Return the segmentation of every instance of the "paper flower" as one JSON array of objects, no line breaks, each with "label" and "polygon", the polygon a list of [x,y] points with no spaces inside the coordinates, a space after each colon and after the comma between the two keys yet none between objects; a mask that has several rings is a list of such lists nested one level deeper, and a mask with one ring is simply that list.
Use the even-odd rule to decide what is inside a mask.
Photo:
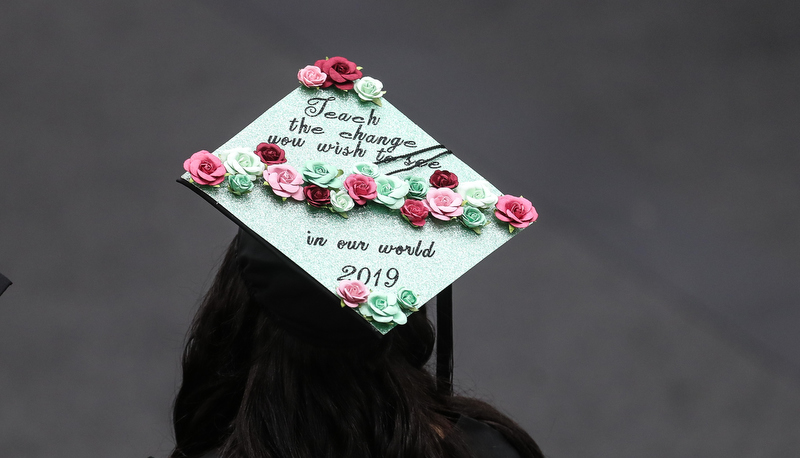
[{"label": "paper flower", "polygon": [[428,191],[425,201],[423,201],[429,209],[432,216],[441,220],[448,220],[452,218],[460,216],[463,212],[463,208],[461,206],[462,200],[461,196],[449,188],[433,188]]},{"label": "paper flower", "polygon": [[218,185],[224,181],[226,170],[221,160],[206,150],[202,150],[195,153],[188,159],[184,163],[184,169],[190,174],[193,181],[201,185]]},{"label": "paper flower", "polygon": [[315,61],[315,66],[319,67],[328,77],[320,87],[325,88],[335,85],[338,89],[345,90],[353,89],[353,81],[363,77],[362,73],[356,64],[342,57],[337,56],[328,59]]},{"label": "paper flower", "polygon": [[356,308],[361,304],[366,302],[370,292],[364,283],[357,280],[342,280],[337,287],[336,293],[341,299],[341,303],[342,307]]},{"label": "paper flower", "polygon": [[404,309],[413,312],[419,311],[419,301],[418,296],[414,292],[407,288],[403,287],[397,291],[396,295],[398,304]]},{"label": "paper flower", "polygon": [[516,197],[508,195],[504,195],[499,197],[496,207],[495,216],[499,219],[510,224],[509,229],[511,232],[515,228],[525,228],[531,223],[537,221],[538,214],[530,201],[522,197]]},{"label": "paper flower", "polygon": [[455,190],[464,200],[468,204],[480,208],[488,208],[492,207],[497,203],[498,197],[492,190],[491,186],[486,180],[479,180],[477,181],[460,183]]},{"label": "paper flower", "polygon": [[424,227],[425,221],[429,214],[429,209],[422,201],[411,199],[406,199],[400,210],[401,215],[411,224],[417,227]]},{"label": "paper flower", "polygon": [[297,76],[299,81],[305,86],[309,88],[322,86],[328,76],[318,67],[313,65],[309,65],[299,70]]},{"label": "paper flower", "polygon": [[375,199],[377,195],[377,186],[375,180],[370,177],[358,174],[350,174],[344,181],[344,188],[347,189],[348,193],[358,205],[364,205],[369,200]]},{"label": "paper flower", "polygon": [[264,178],[275,194],[281,197],[286,198],[290,197],[296,200],[301,201],[305,199],[303,192],[303,178],[294,167],[287,164],[276,165],[268,166],[263,174]]},{"label": "paper flower", "polygon": [[424,199],[430,187],[429,183],[421,177],[411,176],[405,178],[405,180],[409,185],[409,190],[408,197],[416,199]]},{"label": "paper flower", "polygon": [[394,210],[398,209],[405,203],[405,197],[409,190],[409,185],[403,180],[394,176],[381,175],[374,180],[377,186],[377,194],[374,200]]},{"label": "paper flower", "polygon": [[331,203],[330,196],[330,190],[312,184],[304,187],[303,192],[307,203],[318,208],[325,207]]},{"label": "paper flower", "polygon": [[300,170],[305,180],[318,186],[325,188],[340,188],[342,184],[341,171],[322,161],[309,160],[304,163]]},{"label": "paper flower", "polygon": [[354,200],[351,198],[346,189],[339,190],[330,192],[330,201],[331,209],[336,212],[342,214],[354,208]]},{"label": "paper flower", "polygon": [[236,148],[216,153],[225,166],[228,173],[233,174],[241,174],[249,176],[253,182],[258,176],[262,175],[265,169],[265,165],[258,156],[247,148]]},{"label": "paper flower", "polygon": [[372,102],[381,107],[381,97],[387,92],[382,90],[383,86],[382,82],[371,77],[364,77],[355,81],[353,89],[361,100],[368,102]]},{"label": "paper flower", "polygon": [[479,234],[481,233],[481,228],[489,223],[485,214],[479,209],[470,205],[467,205],[463,207],[463,213],[458,218],[463,225],[468,228]]},{"label": "paper flower", "polygon": [[380,292],[373,292],[368,298],[366,302],[362,303],[359,307],[358,311],[367,319],[383,323],[388,323],[393,322],[401,325],[407,323],[407,318],[401,309],[397,304],[397,300],[395,296]]},{"label": "paper flower", "polygon": [[432,186],[436,188],[456,188],[459,184],[457,176],[453,173],[446,170],[436,170],[430,177],[429,181]]},{"label": "paper flower", "polygon": [[242,195],[251,191],[254,187],[253,182],[248,175],[240,174],[233,175],[226,176],[226,182],[230,191],[236,195]]},{"label": "paper flower", "polygon": [[264,143],[260,143],[254,152],[266,166],[280,164],[287,162],[285,155],[285,151],[276,144]]},{"label": "paper flower", "polygon": [[372,163],[368,162],[358,162],[353,167],[353,172],[359,174],[371,177],[374,179],[380,175],[376,165]]}]

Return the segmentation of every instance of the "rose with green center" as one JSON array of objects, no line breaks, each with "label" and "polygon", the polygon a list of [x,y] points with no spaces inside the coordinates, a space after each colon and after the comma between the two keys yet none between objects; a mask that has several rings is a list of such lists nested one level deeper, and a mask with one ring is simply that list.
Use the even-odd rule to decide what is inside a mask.
[{"label": "rose with green center", "polygon": [[425,198],[430,186],[427,180],[420,177],[414,176],[410,176],[405,178],[406,183],[408,183],[409,187],[409,192],[408,197],[421,200]]},{"label": "rose with green center", "polygon": [[341,179],[342,171],[337,169],[322,161],[316,161],[310,160],[305,162],[299,171],[303,176],[306,181],[321,187],[338,189],[342,186],[343,178]]},{"label": "rose with green center", "polygon": [[494,193],[490,184],[484,180],[479,180],[477,181],[461,183],[455,190],[463,199],[468,204],[480,208],[488,208],[492,207],[497,203],[498,195]]},{"label": "rose with green center", "polygon": [[479,234],[481,233],[481,228],[489,223],[484,213],[479,209],[470,205],[463,206],[463,213],[458,218],[463,225]]},{"label": "rose with green center", "polygon": [[369,295],[366,302],[361,304],[358,309],[362,316],[369,320],[372,320],[383,323],[388,323],[393,322],[400,325],[407,323],[407,318],[405,314],[397,304],[397,300],[395,296],[380,292],[374,292]]},{"label": "rose with green center", "polygon": [[414,292],[407,288],[401,288],[396,292],[397,301],[402,308],[409,311],[414,312],[419,311],[419,298]]},{"label": "rose with green center", "polygon": [[379,176],[379,172],[377,167],[375,164],[368,162],[359,162],[353,166],[353,172],[358,174],[375,178]]},{"label": "rose with green center", "polygon": [[258,176],[262,175],[265,169],[265,165],[261,160],[254,152],[247,148],[235,148],[217,153],[218,156],[223,163],[228,173],[233,174],[243,174],[248,176],[253,182]]},{"label": "rose with green center", "polygon": [[354,82],[354,86],[353,88],[361,100],[368,102],[372,102],[381,107],[381,97],[387,92],[382,90],[383,86],[381,81],[371,77],[362,77]]},{"label": "rose with green center", "polygon": [[396,210],[402,207],[405,201],[405,197],[409,190],[409,185],[405,181],[393,176],[381,175],[375,179],[377,196],[375,197],[374,201],[382,204],[392,209]]},{"label": "rose with green center", "polygon": [[254,182],[250,180],[250,176],[243,174],[236,174],[234,175],[230,175],[226,178],[226,182],[230,191],[236,195],[242,195],[251,191],[254,187]]}]

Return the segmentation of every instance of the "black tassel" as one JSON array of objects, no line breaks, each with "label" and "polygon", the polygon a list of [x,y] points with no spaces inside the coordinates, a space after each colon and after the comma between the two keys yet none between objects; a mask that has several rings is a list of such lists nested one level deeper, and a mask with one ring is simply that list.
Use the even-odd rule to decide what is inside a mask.
[{"label": "black tassel", "polygon": [[441,395],[452,395],[453,371],[453,325],[452,321],[453,307],[453,300],[452,285],[449,285],[436,296],[437,317],[436,364],[437,390]]}]

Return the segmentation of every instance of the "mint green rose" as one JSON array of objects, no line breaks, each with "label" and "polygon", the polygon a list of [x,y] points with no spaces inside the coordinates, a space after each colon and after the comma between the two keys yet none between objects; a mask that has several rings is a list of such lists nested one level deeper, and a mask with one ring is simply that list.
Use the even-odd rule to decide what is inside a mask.
[{"label": "mint green rose", "polygon": [[460,222],[480,235],[482,227],[488,224],[488,221],[484,213],[479,209],[470,205],[463,206],[463,213],[458,217]]},{"label": "mint green rose", "polygon": [[409,189],[408,197],[411,198],[421,200],[425,199],[430,186],[427,180],[420,177],[414,176],[410,176],[405,178],[406,183],[408,183],[410,191]]},{"label": "mint green rose", "polygon": [[419,311],[419,298],[414,292],[407,288],[401,288],[396,292],[397,301],[402,308],[409,311],[414,312]]},{"label": "mint green rose", "polygon": [[375,178],[377,197],[373,200],[395,210],[402,207],[405,201],[405,197],[409,190],[409,185],[405,181],[393,176],[382,175]]},{"label": "mint green rose", "polygon": [[254,187],[254,183],[247,174],[236,174],[234,175],[230,175],[226,178],[226,182],[230,191],[236,195],[242,195],[251,191]]},{"label": "mint green rose", "polygon": [[397,304],[397,300],[395,296],[380,292],[372,292],[365,303],[362,303],[359,307],[360,314],[367,319],[383,323],[388,323],[393,322],[400,325],[407,323],[407,318],[405,314]]},{"label": "mint green rose", "polygon": [[323,188],[332,188],[336,189],[341,188],[343,182],[342,171],[337,169],[322,161],[316,161],[310,160],[305,162],[299,171],[302,175],[305,181],[316,185]]},{"label": "mint green rose", "polygon": [[368,162],[359,162],[353,166],[353,171],[358,174],[371,177],[372,179],[379,177],[379,172],[377,167],[375,164]]}]

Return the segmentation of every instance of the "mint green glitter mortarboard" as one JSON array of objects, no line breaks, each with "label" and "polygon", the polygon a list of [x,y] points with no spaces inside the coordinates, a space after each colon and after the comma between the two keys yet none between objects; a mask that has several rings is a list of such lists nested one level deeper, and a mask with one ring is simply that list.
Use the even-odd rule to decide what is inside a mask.
[{"label": "mint green glitter mortarboard", "polygon": [[340,306],[365,318],[382,334],[405,322],[407,317],[538,217],[529,200],[504,194],[385,100],[381,82],[363,75],[352,62],[336,57],[306,67],[297,74],[302,84],[213,152],[199,151],[186,160],[182,180],[223,210],[227,215],[285,255],[338,298]]}]

